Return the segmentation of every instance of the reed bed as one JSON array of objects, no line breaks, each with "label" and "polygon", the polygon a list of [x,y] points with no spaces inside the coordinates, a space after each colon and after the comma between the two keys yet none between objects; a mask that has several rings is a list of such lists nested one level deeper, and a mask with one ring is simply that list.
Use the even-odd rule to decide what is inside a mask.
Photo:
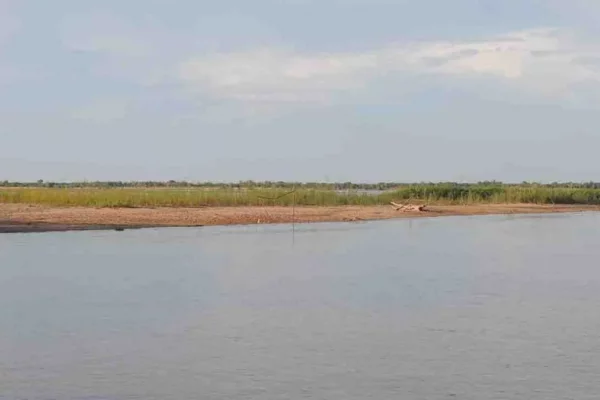
[{"label": "reed bed", "polygon": [[226,206],[267,206],[271,205],[290,206],[294,204],[300,206],[382,205],[394,201],[430,204],[524,203],[547,204],[600,205],[600,189],[536,186],[507,186],[441,185],[408,185],[391,191],[371,192],[344,191],[309,189],[299,189],[293,192],[288,189],[266,188],[244,188],[240,189],[224,188],[209,189],[195,188],[188,189],[150,188],[118,188],[114,189],[90,188],[0,188],[0,203],[12,203],[69,207],[203,207]]}]

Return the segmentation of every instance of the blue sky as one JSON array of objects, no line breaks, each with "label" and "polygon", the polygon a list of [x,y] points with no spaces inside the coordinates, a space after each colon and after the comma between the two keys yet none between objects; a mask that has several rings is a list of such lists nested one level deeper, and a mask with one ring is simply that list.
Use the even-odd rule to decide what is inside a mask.
[{"label": "blue sky", "polygon": [[507,181],[600,180],[600,164],[595,157],[600,145],[600,2],[593,0],[280,0],[168,1],[164,0],[83,2],[78,0],[0,0],[0,180],[109,180],[184,179],[196,181],[278,180],[361,181],[473,181],[491,179]]}]

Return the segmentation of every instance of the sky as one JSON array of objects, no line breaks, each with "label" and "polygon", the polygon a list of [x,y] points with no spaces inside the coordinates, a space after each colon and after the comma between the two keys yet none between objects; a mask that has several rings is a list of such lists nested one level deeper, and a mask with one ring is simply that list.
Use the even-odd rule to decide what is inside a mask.
[{"label": "sky", "polygon": [[83,180],[153,180],[232,181],[247,180],[395,182],[500,180],[505,182],[600,181],[600,117],[600,0],[223,0],[144,0],[85,2],[78,0],[0,0],[0,180],[78,181]]}]

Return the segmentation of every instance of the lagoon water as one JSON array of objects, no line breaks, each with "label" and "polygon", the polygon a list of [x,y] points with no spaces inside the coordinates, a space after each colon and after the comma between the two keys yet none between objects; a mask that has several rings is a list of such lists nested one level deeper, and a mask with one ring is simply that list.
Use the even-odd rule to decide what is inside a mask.
[{"label": "lagoon water", "polygon": [[582,400],[599,398],[600,386],[600,215],[591,213],[579,214],[431,218],[349,224],[296,225],[294,234],[290,225],[181,229],[0,235],[0,399],[55,400],[276,399],[474,399]]}]

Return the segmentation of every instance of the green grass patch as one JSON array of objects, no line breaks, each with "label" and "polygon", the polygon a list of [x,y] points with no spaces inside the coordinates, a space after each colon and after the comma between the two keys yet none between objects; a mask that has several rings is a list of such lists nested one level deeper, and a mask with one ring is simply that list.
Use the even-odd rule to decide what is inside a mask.
[{"label": "green grass patch", "polygon": [[524,203],[596,205],[600,204],[600,189],[595,188],[542,186],[437,184],[417,184],[402,186],[390,191],[364,193],[359,191],[338,191],[326,189],[299,189],[291,194],[289,189],[277,188],[133,188],[0,188],[0,203],[35,204],[57,206],[114,207],[194,207],[227,206],[267,206],[271,205],[290,206],[294,204],[301,206],[381,205],[393,201],[406,201],[430,204]]}]

